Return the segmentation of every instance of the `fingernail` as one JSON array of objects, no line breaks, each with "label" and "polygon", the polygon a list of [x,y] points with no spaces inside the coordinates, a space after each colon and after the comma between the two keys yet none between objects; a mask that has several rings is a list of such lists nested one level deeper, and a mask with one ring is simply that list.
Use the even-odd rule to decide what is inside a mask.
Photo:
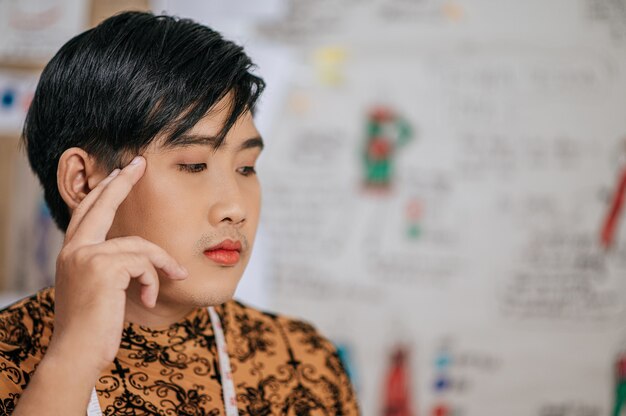
[{"label": "fingernail", "polygon": [[188,273],[187,269],[183,266],[179,266],[179,271],[181,276],[187,276],[188,274]]},{"label": "fingernail", "polygon": [[130,163],[130,165],[136,165],[140,163],[141,161],[141,156],[136,156]]},{"label": "fingernail", "polygon": [[119,175],[120,169],[114,169],[109,175],[109,177],[113,177],[117,176],[118,173]]}]

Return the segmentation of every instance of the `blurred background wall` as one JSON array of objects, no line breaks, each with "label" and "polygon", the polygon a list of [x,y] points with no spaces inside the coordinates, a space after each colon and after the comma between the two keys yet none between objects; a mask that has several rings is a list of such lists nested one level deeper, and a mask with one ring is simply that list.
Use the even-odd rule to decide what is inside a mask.
[{"label": "blurred background wall", "polygon": [[66,39],[121,9],[146,9],[193,18],[214,27],[245,46],[269,85],[256,122],[267,144],[258,169],[264,191],[262,223],[254,256],[237,295],[247,303],[309,319],[336,343],[357,389],[364,415],[407,415],[401,409],[428,416],[593,416],[626,414],[626,227],[621,226],[626,178],[626,2],[622,0],[360,0],[172,1],[0,0],[0,280],[3,304],[54,282],[54,262],[62,237],[51,222],[37,184],[16,144],[24,114],[43,65]]}]

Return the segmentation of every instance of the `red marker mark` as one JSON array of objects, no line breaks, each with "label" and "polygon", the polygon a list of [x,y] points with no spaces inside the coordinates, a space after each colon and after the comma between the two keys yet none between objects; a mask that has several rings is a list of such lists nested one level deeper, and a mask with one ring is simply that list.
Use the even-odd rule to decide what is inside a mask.
[{"label": "red marker mark", "polygon": [[616,365],[616,374],[619,381],[623,381],[626,380],[626,354],[621,354],[618,358]]},{"label": "red marker mark", "polygon": [[450,409],[444,404],[438,404],[433,410],[433,416],[450,416]]},{"label": "red marker mark", "polygon": [[408,352],[404,347],[399,347],[393,352],[391,366],[388,371],[384,394],[384,405],[383,416],[414,416],[412,403],[411,388],[409,379],[410,368],[409,370]]},{"label": "red marker mark", "polygon": [[618,225],[620,215],[623,209],[624,195],[626,192],[626,168],[622,172],[618,186],[614,194],[611,203],[610,209],[605,219],[600,238],[601,238],[601,244],[607,249],[612,246],[616,229]]}]

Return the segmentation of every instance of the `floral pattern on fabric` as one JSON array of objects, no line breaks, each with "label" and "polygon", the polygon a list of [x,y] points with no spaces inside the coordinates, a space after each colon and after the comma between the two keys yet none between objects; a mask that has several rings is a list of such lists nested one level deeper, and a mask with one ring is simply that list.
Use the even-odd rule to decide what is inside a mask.
[{"label": "floral pattern on fabric", "polygon": [[[263,312],[233,300],[215,308],[222,321],[230,356],[240,415],[359,415],[356,399],[346,373],[333,345],[309,324],[282,316]],[[216,416],[224,413],[224,408],[215,340],[207,309],[196,309],[180,321],[166,328],[157,329],[126,323],[117,357],[100,377],[96,386],[99,401],[104,415],[163,415]],[[53,331],[54,311],[54,288],[49,288],[0,311],[0,415],[11,414],[45,352]]]}]

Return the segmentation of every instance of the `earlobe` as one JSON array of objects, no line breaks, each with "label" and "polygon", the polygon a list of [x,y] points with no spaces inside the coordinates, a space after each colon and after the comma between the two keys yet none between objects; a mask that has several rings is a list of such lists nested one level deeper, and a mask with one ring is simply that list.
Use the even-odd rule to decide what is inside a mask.
[{"label": "earlobe", "polygon": [[94,159],[87,152],[80,148],[75,147],[66,150],[60,157],[57,169],[57,185],[61,196],[71,211],[75,209],[86,196],[106,175],[103,174],[96,170],[96,164]]}]

